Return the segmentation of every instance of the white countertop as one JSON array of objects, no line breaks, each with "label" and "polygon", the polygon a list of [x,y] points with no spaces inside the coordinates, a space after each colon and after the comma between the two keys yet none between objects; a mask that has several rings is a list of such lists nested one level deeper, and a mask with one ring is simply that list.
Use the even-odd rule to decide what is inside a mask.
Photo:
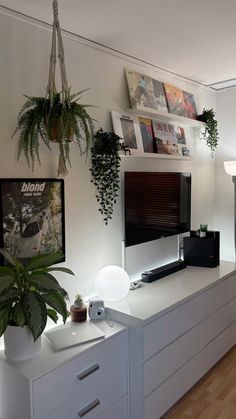
[{"label": "white countertop", "polygon": [[119,312],[119,313],[128,315],[137,320],[146,323],[162,315],[166,312],[185,301],[202,292],[207,288],[229,276],[236,271],[236,263],[221,261],[220,265],[215,268],[208,268],[189,266],[182,270],[151,283],[143,283],[142,287],[133,291],[129,291],[128,295],[123,301],[114,303],[106,302],[106,307]]},{"label": "white countertop", "polygon": [[[53,350],[48,341],[44,335],[42,335],[42,348],[40,352],[37,356],[25,361],[11,361],[7,360],[4,354],[4,350],[0,351],[0,360],[3,360],[14,367],[18,372],[26,377],[31,380],[35,379],[40,376],[67,362],[67,361],[76,357],[81,353],[91,349],[95,346],[100,344],[105,340],[103,339],[108,339],[112,336],[122,331],[127,328],[118,323],[112,321],[110,325],[104,320],[101,320],[94,322],[105,334],[105,337],[98,340],[80,344],[69,348],[58,351]],[[79,329],[80,324],[77,323]]]}]

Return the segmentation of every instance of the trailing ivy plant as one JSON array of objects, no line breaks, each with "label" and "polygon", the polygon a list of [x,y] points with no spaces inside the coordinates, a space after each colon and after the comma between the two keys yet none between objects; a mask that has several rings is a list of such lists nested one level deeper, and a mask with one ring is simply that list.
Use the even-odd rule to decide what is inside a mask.
[{"label": "trailing ivy plant", "polygon": [[99,210],[103,217],[103,220],[107,226],[109,219],[112,219],[113,211],[118,195],[119,187],[120,158],[119,151],[123,146],[120,142],[121,138],[113,132],[105,132],[100,128],[94,137],[95,138],[93,147],[91,149],[91,176],[92,174],[91,182],[93,182],[96,188],[96,198],[99,205]]},{"label": "trailing ivy plant", "polygon": [[215,113],[213,109],[206,109],[204,108],[202,113],[203,114],[199,115],[198,119],[206,123],[205,129],[202,134],[202,138],[206,141],[206,145],[210,148],[212,157],[218,145],[219,136],[218,129],[218,125],[217,121],[215,117]]}]

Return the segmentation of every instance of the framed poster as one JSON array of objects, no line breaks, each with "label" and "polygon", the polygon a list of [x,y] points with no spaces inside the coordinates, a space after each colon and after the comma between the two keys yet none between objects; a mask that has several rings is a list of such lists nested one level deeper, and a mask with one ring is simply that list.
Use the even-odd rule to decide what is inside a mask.
[{"label": "framed poster", "polygon": [[184,100],[186,112],[186,116],[189,118],[193,119],[197,119],[197,111],[195,102],[194,95],[185,91],[183,91]]},{"label": "framed poster", "polygon": [[111,111],[112,120],[113,128],[114,132],[123,140],[125,147],[129,148],[131,152],[131,155],[138,155],[143,154],[143,148],[139,123],[138,117],[122,113],[115,111]]},{"label": "framed poster", "polygon": [[174,114],[187,117],[187,114],[183,92],[181,89],[169,84],[165,83],[164,84],[165,92],[168,106],[169,112]]},{"label": "framed poster", "polygon": [[60,179],[8,179],[0,179],[0,246],[4,248],[14,257],[25,263],[33,256],[40,254],[46,254],[56,252],[62,252],[62,257],[61,262],[65,260],[65,237],[64,214],[64,181]]},{"label": "framed poster", "polygon": [[149,108],[154,109],[154,102],[155,104],[154,96],[154,92],[152,78],[146,75],[133,71],[126,70],[126,76],[129,94],[131,106],[133,108],[140,109]]}]

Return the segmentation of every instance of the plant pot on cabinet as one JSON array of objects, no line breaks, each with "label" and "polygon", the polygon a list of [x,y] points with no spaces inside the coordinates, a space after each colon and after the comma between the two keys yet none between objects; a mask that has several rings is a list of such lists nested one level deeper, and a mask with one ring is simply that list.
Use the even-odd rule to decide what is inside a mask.
[{"label": "plant pot on cabinet", "polygon": [[86,306],[78,307],[77,307],[74,305],[73,304],[70,308],[71,316],[71,320],[74,322],[81,322],[86,321],[87,317],[87,310]]},{"label": "plant pot on cabinet", "polygon": [[35,356],[40,352],[41,348],[41,336],[34,342],[32,334],[28,326],[21,327],[19,326],[13,326],[9,325],[4,333],[5,355],[9,360],[18,361],[22,361],[31,358]]}]

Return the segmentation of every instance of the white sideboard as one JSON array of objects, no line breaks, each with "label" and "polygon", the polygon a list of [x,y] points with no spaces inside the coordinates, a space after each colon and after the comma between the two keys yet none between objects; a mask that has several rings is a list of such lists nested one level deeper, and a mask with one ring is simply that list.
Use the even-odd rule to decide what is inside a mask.
[{"label": "white sideboard", "polygon": [[76,419],[80,418],[89,419],[99,418],[128,419],[128,388],[127,381],[128,377],[127,366],[128,358],[127,329],[114,321],[111,328],[105,321],[100,321],[96,324],[105,332],[105,338],[58,351],[53,350],[44,336],[43,341],[43,348],[38,356],[27,361],[22,362],[11,362],[6,359],[3,351],[0,352],[0,419],[18,419]]},{"label": "white sideboard", "polygon": [[150,284],[143,284],[142,288],[131,291],[125,301],[118,303],[109,303],[108,314],[111,318],[121,322],[129,327],[130,379],[130,419],[158,419],[236,343],[236,277],[235,264],[228,262],[222,262],[218,268],[210,268],[190,267]]}]

